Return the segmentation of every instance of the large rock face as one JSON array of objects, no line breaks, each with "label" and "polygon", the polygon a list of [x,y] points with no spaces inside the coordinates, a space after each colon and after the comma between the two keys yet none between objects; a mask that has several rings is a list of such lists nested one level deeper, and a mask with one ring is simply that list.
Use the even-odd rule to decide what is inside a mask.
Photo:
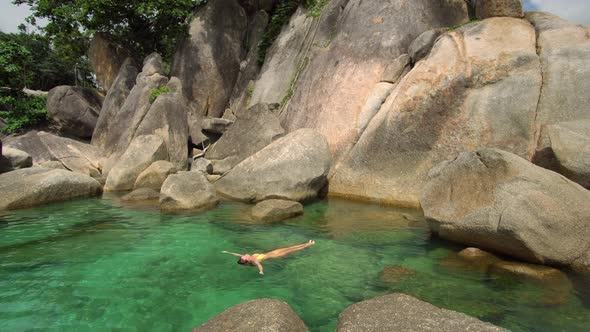
[{"label": "large rock face", "polygon": [[419,62],[413,70],[402,79],[366,129],[358,142],[336,168],[330,183],[331,194],[415,207],[419,206],[419,194],[424,185],[427,173],[433,166],[466,150],[472,150],[482,147],[500,147],[524,157],[531,155],[534,149],[536,107],[541,87],[541,77],[539,60],[536,51],[536,36],[533,27],[524,20],[510,18],[494,18],[470,24],[442,36],[435,45],[428,58]]},{"label": "large rock face", "polygon": [[193,329],[193,332],[239,331],[244,332],[277,331],[286,332],[307,332],[308,330],[304,323],[287,303],[274,299],[258,299],[236,305],[230,308],[201,325]]},{"label": "large rock face", "polygon": [[237,114],[242,112],[247,109],[249,105],[254,105],[251,100],[253,96],[252,93],[253,82],[258,76],[260,69],[258,58],[259,45],[261,41],[269,21],[269,17],[268,12],[259,9],[249,20],[249,27],[248,34],[246,38],[248,48],[248,52],[245,59],[240,65],[241,69],[231,95],[228,109],[224,112],[224,117],[233,120]]},{"label": "large rock face", "polygon": [[104,149],[115,144],[115,139],[119,139],[120,135],[114,134],[111,129],[121,118],[119,114],[122,107],[134,86],[138,74],[138,70],[131,58],[127,58],[121,66],[118,74],[107,94],[104,100],[100,114],[93,134],[91,143],[99,148]]},{"label": "large rock face", "polygon": [[256,202],[273,198],[281,198],[296,201],[303,201],[316,198],[319,191],[327,184],[327,177],[331,164],[331,158],[328,145],[324,136],[311,129],[300,129],[275,141],[260,151],[251,156],[239,164],[223,177],[215,183],[217,191],[223,195],[233,199],[249,202]]},{"label": "large rock face", "polygon": [[102,105],[102,97],[92,90],[87,88],[71,86],[59,86],[50,90],[47,99],[47,111],[49,116],[58,124],[60,131],[81,138],[90,138],[94,131]]},{"label": "large rock face", "polygon": [[250,156],[268,145],[278,137],[284,134],[284,131],[280,124],[278,116],[270,110],[266,104],[259,104],[252,107],[247,111],[239,114],[235,122],[228,130],[206,153],[206,158],[214,162],[222,170],[216,170],[216,173],[225,173]]},{"label": "large rock face", "polygon": [[247,19],[244,9],[238,4],[237,0],[220,0],[216,1],[210,1],[197,12],[190,25],[189,36],[180,46],[175,55],[170,74],[180,78],[193,116],[209,115],[215,117],[220,117],[223,113],[228,102],[240,70],[240,64],[242,56],[242,45],[247,28]]},{"label": "large rock face", "polygon": [[499,150],[488,149],[475,152],[465,152],[453,161],[443,163],[431,171],[430,179],[421,196],[421,202],[425,216],[429,220],[433,231],[446,239],[501,253],[530,262],[588,268],[590,225],[590,191],[558,174],[536,166],[513,154]]},{"label": "large rock face", "polygon": [[284,26],[282,32],[273,44],[267,51],[266,58],[252,94],[250,104],[255,105],[261,103],[272,104],[277,103],[281,103],[287,94],[300,68],[308,49],[307,45],[311,42],[312,37],[310,32],[318,24],[314,24],[314,20],[311,16],[307,15],[307,11],[300,7],[292,16],[289,23]]},{"label": "large rock face", "polygon": [[178,170],[186,170],[188,166],[187,158],[188,156],[188,140],[189,132],[187,120],[188,108],[187,103],[182,93],[182,87],[178,78],[172,77],[167,86],[171,93],[161,94],[153,103],[134,134],[134,137],[153,134],[162,137],[168,149],[169,161],[173,163]]},{"label": "large rock face", "polygon": [[578,183],[586,188],[590,188],[590,120],[574,121],[561,123],[547,127],[548,136],[551,148],[557,162],[559,172],[567,177],[571,180]]},{"label": "large rock face", "polygon": [[390,294],[354,304],[341,313],[336,330],[338,332],[372,331],[377,332],[402,331],[412,331],[416,332],[429,331],[442,331],[446,332],[465,331],[506,331],[501,328],[458,312],[443,309],[404,294]]},{"label": "large rock face", "polygon": [[128,56],[129,58],[129,52],[124,48],[112,42],[109,35],[97,31],[94,35],[90,43],[88,54],[88,58],[91,66],[96,76],[97,80],[104,89],[108,91],[111,87],[117,76],[123,63]]},{"label": "large rock face", "polygon": [[[380,79],[388,64],[397,57],[405,53],[413,40],[421,33],[430,29],[451,26],[468,21],[467,6],[464,0],[433,1],[427,0],[404,1],[400,0],[372,1],[351,0],[337,0],[329,2],[323,10],[321,17],[308,34],[313,37],[313,41],[304,47],[300,62],[292,75],[290,70],[278,70],[290,86],[296,82],[291,99],[282,111],[282,123],[286,130],[290,132],[299,128],[313,128],[326,136],[333,154],[337,161],[359,137],[356,120],[375,84],[379,83]],[[286,89],[280,99],[291,94]],[[273,61],[272,56],[268,61]]]},{"label": "large rock face", "polygon": [[587,106],[590,102],[590,96],[587,92],[590,88],[590,27],[571,23],[553,15],[541,12],[527,13],[527,18],[534,26],[538,36],[538,47],[543,74],[543,89],[539,102],[539,121],[541,125],[553,124],[561,122],[583,119],[590,119],[590,111]]},{"label": "large rock face", "polygon": [[101,194],[101,186],[99,182],[88,176],[63,170],[54,170],[39,168],[27,168],[0,175],[0,210],[9,210],[30,207],[58,201],[64,201],[78,198],[95,196]]},{"label": "large rock face", "polygon": [[40,164],[51,161],[56,161],[62,164],[66,168],[74,172],[91,176],[95,178],[101,178],[101,169],[104,156],[102,150],[91,145],[83,143],[70,139],[57,136],[49,133],[32,131],[24,135],[16,137],[12,137],[5,140],[6,146],[12,147],[27,152],[32,158],[34,164]]},{"label": "large rock face", "polygon": [[154,89],[162,88],[168,83],[168,79],[164,76],[160,74],[162,69],[162,58],[155,53],[148,56],[144,61],[142,72],[136,76],[136,83],[131,90],[124,103],[112,119],[108,122],[103,135],[105,138],[104,145],[104,149],[108,159],[105,165],[104,173],[107,174],[115,163],[126,150],[131,142],[136,136],[136,132],[152,105],[150,97]]},{"label": "large rock face", "polygon": [[164,140],[160,137],[155,135],[145,135],[136,137],[129,147],[114,166],[108,175],[104,189],[107,191],[121,191],[132,190],[138,176],[154,162],[160,160],[165,160],[169,157]]},{"label": "large rock face", "polygon": [[160,203],[162,209],[166,211],[189,210],[194,210],[208,208],[217,205],[219,201],[216,195],[213,185],[209,183],[204,173],[200,172],[180,172],[168,177],[162,186],[161,190]]}]

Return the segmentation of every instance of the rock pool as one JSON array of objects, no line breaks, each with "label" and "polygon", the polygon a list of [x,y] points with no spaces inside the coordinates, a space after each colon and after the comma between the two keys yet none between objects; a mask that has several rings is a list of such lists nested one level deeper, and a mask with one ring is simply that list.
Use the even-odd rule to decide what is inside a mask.
[{"label": "rock pool", "polygon": [[[0,215],[0,331],[99,331],[110,330],[187,331],[234,304],[257,298],[271,297],[287,301],[313,331],[333,331],[340,312],[352,303],[391,292],[403,292],[442,307],[462,312],[515,331],[582,331],[590,324],[590,280],[571,275],[574,288],[557,289],[522,280],[492,275],[455,264],[451,255],[463,248],[430,237],[421,215],[416,212],[338,200],[315,203],[305,206],[305,215],[280,224],[262,225],[249,221],[249,206],[227,202],[208,212],[177,215],[161,213],[148,207],[124,206],[115,197],[54,204]],[[313,247],[279,260],[265,262],[265,276],[259,276],[255,268],[239,266],[234,257],[222,254],[222,250],[241,252],[261,252],[304,242],[313,238],[317,244]]]}]

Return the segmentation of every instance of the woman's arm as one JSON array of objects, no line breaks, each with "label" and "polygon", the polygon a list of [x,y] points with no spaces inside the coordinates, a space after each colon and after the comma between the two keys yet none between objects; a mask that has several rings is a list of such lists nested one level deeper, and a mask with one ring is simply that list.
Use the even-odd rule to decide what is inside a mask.
[{"label": "woman's arm", "polygon": [[259,274],[264,275],[263,268],[259,261],[258,260],[254,260],[254,264],[258,267],[259,271]]},{"label": "woman's arm", "polygon": [[242,254],[234,253],[226,251],[222,251],[222,253],[230,254],[237,257],[241,257],[243,256]]}]

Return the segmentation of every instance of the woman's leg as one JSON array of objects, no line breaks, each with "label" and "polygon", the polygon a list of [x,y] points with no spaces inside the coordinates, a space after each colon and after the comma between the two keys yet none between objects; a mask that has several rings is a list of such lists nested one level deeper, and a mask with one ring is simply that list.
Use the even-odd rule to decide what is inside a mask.
[{"label": "woman's leg", "polygon": [[274,250],[265,254],[266,257],[271,258],[281,257],[293,252],[301,250],[306,248],[316,243],[310,240],[310,242],[303,244]]}]

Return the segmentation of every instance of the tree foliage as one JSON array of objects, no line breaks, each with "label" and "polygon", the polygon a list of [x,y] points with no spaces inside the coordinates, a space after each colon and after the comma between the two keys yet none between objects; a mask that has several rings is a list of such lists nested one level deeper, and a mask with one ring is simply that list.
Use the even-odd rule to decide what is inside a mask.
[{"label": "tree foliage", "polygon": [[0,130],[5,134],[13,134],[35,125],[47,122],[46,97],[35,97],[27,96],[20,91],[16,91],[8,89],[0,89],[0,117],[7,125]]},{"label": "tree foliage", "polygon": [[186,27],[193,10],[207,0],[128,0],[124,1],[114,0],[12,0],[16,4],[26,4],[31,6],[33,14],[29,19],[30,23],[35,24],[37,18],[44,18],[48,20],[48,24],[43,29],[52,40],[56,47],[62,51],[62,56],[71,59],[79,59],[88,49],[89,36],[95,32],[104,32],[110,34],[114,41],[126,46],[136,59],[141,59],[146,55],[155,51],[167,58],[171,56],[178,38],[186,33]]},{"label": "tree foliage", "polygon": [[76,79],[75,76],[74,64],[66,62],[52,47],[48,38],[37,33],[26,33],[23,28],[19,33],[14,33],[8,34],[0,32],[0,86],[20,90],[26,87],[35,90],[48,90],[58,85],[69,85],[74,83]]}]

